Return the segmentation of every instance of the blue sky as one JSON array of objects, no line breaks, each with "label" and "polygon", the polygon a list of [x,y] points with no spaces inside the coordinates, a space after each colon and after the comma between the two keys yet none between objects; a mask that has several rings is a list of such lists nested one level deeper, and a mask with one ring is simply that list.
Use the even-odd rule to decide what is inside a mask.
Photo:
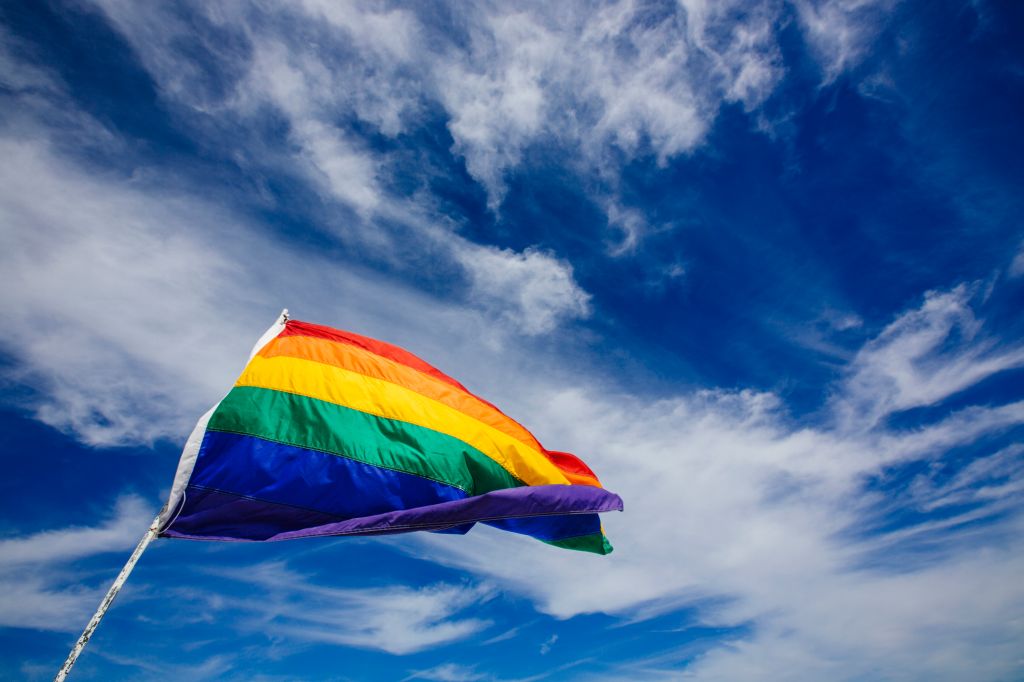
[{"label": "blue sky", "polygon": [[75,679],[360,680],[863,680],[1024,679],[1024,320],[1024,132],[1024,6],[1017,3],[835,0],[614,3],[135,3],[112,0],[10,2],[0,7],[0,453],[7,473],[0,482],[0,678],[50,679],[129,552],[167,496],[180,448],[197,417],[228,390],[255,340],[285,306],[298,318],[387,339],[419,354],[523,422],[549,447],[579,453],[625,501],[626,512],[604,517],[615,554],[584,556],[483,527],[464,537],[435,535],[237,545],[158,540],[147,553],[75,670]]}]

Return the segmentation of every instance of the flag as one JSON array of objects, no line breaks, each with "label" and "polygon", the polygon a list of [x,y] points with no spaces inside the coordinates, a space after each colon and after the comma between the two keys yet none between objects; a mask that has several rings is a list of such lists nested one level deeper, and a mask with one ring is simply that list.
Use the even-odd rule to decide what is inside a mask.
[{"label": "flag", "polygon": [[289,319],[286,312],[260,340],[240,377],[225,398],[201,418],[184,449],[169,500],[161,515],[160,536],[171,538],[264,541],[319,536],[367,535],[425,531],[465,533],[477,522],[527,535],[559,547],[606,554],[612,551],[596,513],[623,509],[620,497],[603,489],[592,470],[574,455],[545,449],[525,428],[439,370],[397,346],[336,329]]}]

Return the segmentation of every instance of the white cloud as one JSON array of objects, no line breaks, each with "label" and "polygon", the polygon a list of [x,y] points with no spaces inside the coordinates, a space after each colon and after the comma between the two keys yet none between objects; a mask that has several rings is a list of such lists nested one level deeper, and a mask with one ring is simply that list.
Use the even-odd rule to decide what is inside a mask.
[{"label": "white cloud", "polygon": [[[265,41],[256,49],[249,73],[239,91],[239,96],[246,100],[263,97],[287,116],[291,123],[291,139],[301,150],[301,159],[309,168],[312,181],[329,195],[352,207],[365,217],[370,215],[382,198],[377,179],[379,161],[374,156],[349,139],[343,130],[329,121],[332,95],[339,87],[336,77],[325,65],[304,54],[291,55],[284,45],[275,41]],[[242,101],[243,111],[252,105]]]},{"label": "white cloud", "polygon": [[428,680],[436,682],[475,682],[488,679],[488,676],[475,672],[474,669],[459,665],[450,663],[446,663],[429,669],[415,672],[404,680],[412,680],[417,679]]},{"label": "white cloud", "polygon": [[622,153],[631,157],[651,151],[661,162],[692,149],[701,142],[722,101],[741,101],[751,108],[762,102],[782,74],[772,23],[778,16],[769,3],[749,13],[730,12],[691,1],[678,11],[656,12],[632,2],[618,2],[596,8],[531,5],[469,16],[471,41],[467,51],[442,54],[434,70],[440,99],[451,116],[449,127],[471,173],[487,188],[492,207],[498,206],[505,192],[505,174],[519,164],[524,149],[541,140],[552,140],[566,148],[581,150],[583,167],[603,169],[608,154]]},{"label": "white cloud", "polygon": [[[401,62],[413,61],[417,56],[416,47],[421,39],[419,25],[410,11],[401,9],[389,9],[382,11],[374,2],[343,6],[326,0],[303,0],[301,4],[308,13],[325,18],[333,25],[343,30],[348,38],[359,45],[359,49],[372,53],[380,60],[390,59]],[[374,93],[363,93],[370,96]]]},{"label": "white cloud", "polygon": [[[769,96],[785,72],[778,41],[786,21],[778,3],[680,1],[677,7],[655,8],[628,0],[598,6],[528,3],[515,6],[461,5],[449,16],[454,25],[442,30],[410,9],[388,9],[355,3],[341,6],[310,0],[297,6],[194,7],[198,22],[185,23],[161,8],[109,0],[95,1],[132,44],[169,101],[198,111],[248,116],[267,103],[287,116],[300,160],[318,167],[335,197],[367,213],[378,202],[396,200],[380,196],[388,174],[388,153],[356,148],[342,131],[345,121],[360,120],[392,137],[415,129],[439,107],[445,112],[456,152],[464,157],[470,174],[486,188],[490,207],[498,209],[506,192],[506,175],[522,163],[524,152],[533,145],[557,146],[583,175],[603,177],[600,193],[615,192],[614,161],[651,153],[662,163],[699,146],[723,103],[738,102],[752,112]],[[829,31],[852,23],[858,9],[828,5],[800,5],[806,34],[813,45],[829,45]],[[832,71],[852,60],[820,51]],[[210,87],[209,63],[228,84]],[[202,54],[208,66],[200,69],[195,54]]]},{"label": "white cloud", "polygon": [[[232,671],[238,668],[238,655],[234,652],[211,655],[197,663],[184,663],[177,660],[169,661],[158,656],[146,657],[123,656],[103,649],[94,643],[89,654],[95,654],[119,666],[132,669],[131,679],[160,681],[169,679],[208,680],[222,681],[244,679],[248,682],[268,682],[275,677],[247,675],[243,678],[233,675]],[[52,665],[48,668],[49,675],[39,677],[47,680],[53,675]],[[76,674],[85,674],[85,671],[76,668]],[[275,679],[285,682],[280,677]]]},{"label": "white cloud", "polygon": [[634,252],[641,239],[649,227],[641,211],[624,207],[619,202],[611,201],[606,204],[606,213],[608,217],[609,226],[614,228],[621,232],[621,240],[609,248],[608,253],[613,257],[620,257]]},{"label": "white cloud", "polygon": [[[456,615],[491,598],[493,592],[485,587],[440,584],[417,589],[402,586],[358,589],[342,589],[324,586],[280,563],[261,563],[241,569],[207,571],[258,593],[259,597],[238,597],[186,587],[183,583],[142,592],[142,599],[181,601],[178,596],[187,593],[186,604],[203,603],[202,620],[218,614],[240,632],[285,638],[291,641],[333,643],[403,655],[463,639],[490,626],[490,621]],[[143,500],[129,496],[119,499],[113,518],[95,527],[68,527],[0,540],[0,586],[7,596],[0,612],[0,626],[78,632],[109,586],[110,574],[96,587],[84,587],[81,571],[74,567],[75,561],[115,551],[125,555],[142,536],[153,511]],[[162,660],[120,659],[107,654],[116,664],[132,666],[150,674],[166,668]],[[226,661],[212,658],[194,670],[197,675],[208,666],[221,671]],[[200,677],[218,677],[215,671],[206,671]]]},{"label": "white cloud", "polygon": [[[224,370],[210,374],[198,359],[214,359],[196,351],[233,325],[232,300],[220,298],[217,293],[251,279],[192,229],[174,229],[187,223],[201,229],[215,225],[217,210],[200,215],[193,204],[169,196],[165,202],[150,202],[137,190],[62,167],[38,143],[0,141],[8,163],[1,170],[0,220],[4,226],[0,259],[11,285],[0,290],[0,305],[8,318],[0,343],[19,360],[13,379],[36,383],[44,389],[36,413],[44,422],[77,433],[88,443],[150,442],[156,437],[188,431],[177,406],[185,403],[195,410],[221,390],[237,362],[223,355]],[[159,375],[179,377],[176,383],[162,382]],[[135,408],[139,403],[151,406],[145,413]],[[220,317],[216,327],[207,323]]]},{"label": "white cloud", "polygon": [[155,512],[147,503],[136,497],[123,497],[117,502],[113,518],[97,526],[74,526],[57,530],[42,531],[26,536],[0,539],[0,588],[5,595],[3,606],[0,610],[0,626],[27,628],[65,632],[77,631],[96,607],[109,584],[86,586],[80,573],[71,570],[71,563],[77,560],[111,552],[126,552],[140,540]]},{"label": "white cloud", "polygon": [[[774,395],[749,391],[702,391],[653,402],[569,369],[579,366],[563,355],[530,358],[520,343],[497,350],[477,341],[492,331],[488,318],[282,243],[228,212],[140,177],[130,181],[70,165],[37,137],[11,134],[3,140],[0,173],[0,266],[12,285],[0,292],[4,321],[2,342],[28,383],[39,389],[38,416],[94,444],[131,443],[186,434],[190,420],[225,390],[254,337],[283,306],[302,301],[298,315],[392,339],[486,388],[483,392],[531,426],[545,443],[580,453],[626,501],[627,513],[605,518],[617,552],[610,557],[572,556],[515,536],[480,529],[463,538],[429,536],[420,539],[449,560],[534,599],[540,608],[559,617],[600,610],[639,619],[698,605],[703,624],[748,624],[752,632],[708,653],[690,667],[694,677],[869,678],[880,671],[908,677],[998,679],[1016,675],[1023,602],[1020,537],[1019,447],[1003,446],[951,477],[923,473],[889,502],[863,486],[903,462],[941,463],[943,453],[1024,423],[1024,403],[966,408],[909,432],[885,429],[886,414],[934,404],[999,371],[1020,366],[1021,348],[1000,346],[973,313],[969,286],[928,295],[920,308],[903,314],[857,354],[826,412],[839,424],[795,424]],[[526,31],[522,52],[509,47],[508,64],[472,70],[459,53],[450,58],[473,74],[522,83],[523,98],[495,104],[511,139],[465,136],[467,156],[494,144],[498,157],[482,160],[495,183],[505,158],[545,131],[557,88],[545,69],[567,68],[538,41],[561,40],[559,25],[586,29],[592,45],[642,40],[651,62],[635,74],[598,62],[589,91],[599,125],[587,137],[627,153],[645,134],[664,154],[681,153],[700,135],[702,94],[671,68],[714,44],[717,54],[737,44],[734,75],[719,90],[751,107],[763,95],[756,69],[744,77],[743,45],[759,45],[756,25],[748,35],[715,34],[713,21],[697,24],[698,3],[687,3],[686,46],[673,43],[683,24],[632,25],[629,7],[612,6],[590,18],[530,27],[528,12],[507,26],[482,23],[484,33]],[[457,615],[488,594],[478,588],[338,590],[305,579],[290,593],[280,580],[283,568],[241,576],[281,595],[283,604],[245,600],[228,606],[290,638],[410,652],[480,632],[486,623]],[[589,304],[566,263],[543,251],[504,252],[453,237],[448,255],[467,268],[473,298],[489,311],[529,332],[550,329],[559,319],[586,314]],[[25,601],[9,612],[36,628],[94,606],[98,597],[21,570],[5,592],[23,591]],[[73,558],[76,534],[66,531],[4,545],[35,565]],[[893,509],[945,510],[965,502],[977,508],[888,533],[880,523]],[[338,19],[404,69],[408,58],[391,39],[357,27],[394,19],[386,16]],[[350,106],[392,135],[405,126],[412,102],[390,109],[359,102]],[[301,136],[303,120],[334,136],[327,114],[336,105],[290,110],[288,93],[273,96]],[[117,521],[81,532],[100,548],[136,541]],[[661,99],[602,106],[617,86],[635,94],[661,88]],[[179,61],[158,53],[145,57],[153,72],[171,74]],[[301,73],[307,93],[315,67],[288,57],[283,63]],[[942,542],[942,551],[914,557],[921,538]],[[206,90],[194,107],[233,106]],[[677,107],[687,132],[662,130]],[[379,167],[376,156],[366,168],[372,194]],[[441,241],[446,232],[424,229],[426,244]],[[647,663],[644,674],[664,678],[670,672]],[[325,148],[330,158],[342,158],[352,150]],[[899,570],[876,564],[880,550]],[[341,621],[355,608],[366,620]]]},{"label": "white cloud", "polygon": [[[216,105],[248,122],[267,104],[286,117],[292,142],[296,145],[298,169],[325,195],[356,212],[353,220],[338,226],[342,237],[399,267],[415,267],[416,261],[404,262],[401,251],[434,253],[465,270],[472,285],[471,298],[530,335],[551,331],[558,323],[587,315],[587,295],[572,278],[570,266],[538,252],[513,253],[476,245],[444,227],[445,221],[424,211],[416,202],[387,194],[380,178],[390,163],[386,153],[373,152],[350,139],[340,122],[353,116],[378,126],[384,134],[395,135],[405,130],[405,119],[426,93],[416,90],[424,85],[406,72],[424,74],[418,27],[407,11],[378,12],[348,7],[344,13],[328,4],[308,2],[303,6],[319,20],[313,31],[323,31],[322,18],[341,33],[325,32],[323,38],[333,50],[297,42],[294,37],[248,26],[244,12],[234,16],[251,47],[252,56],[234,69],[243,71],[235,90]],[[102,6],[133,44],[168,97],[198,107],[178,85],[184,73],[174,65],[183,58],[167,40],[143,41],[158,21],[165,33],[190,30],[172,19],[137,6],[106,2]],[[480,260],[497,268],[492,274],[481,267]],[[399,237],[392,238],[392,223],[400,224]]]},{"label": "white cloud", "polygon": [[320,585],[280,563],[266,563],[216,574],[259,588],[260,598],[246,599],[214,598],[216,608],[241,612],[234,618],[239,628],[300,641],[338,644],[404,655],[466,638],[490,626],[489,621],[468,617],[456,618],[461,611],[491,598],[488,588],[442,584],[416,589],[401,586],[357,589],[342,589]]},{"label": "white cloud", "polygon": [[[190,22],[161,7],[109,0],[95,2],[132,45],[171,105],[251,126],[272,109],[287,120],[290,149],[272,149],[259,139],[245,145],[248,163],[300,174],[328,199],[354,212],[350,219],[324,220],[346,240],[399,267],[417,268],[416,260],[402,255],[428,251],[465,266],[473,245],[451,231],[424,195],[397,197],[388,189],[397,161],[393,153],[363,145],[347,130],[353,121],[371,125],[389,138],[416,131],[440,109],[446,115],[455,153],[463,156],[470,174],[486,189],[491,209],[498,209],[507,190],[507,175],[522,165],[525,151],[536,146],[557,149],[594,189],[595,201],[607,209],[612,255],[630,255],[648,230],[636,213],[618,209],[619,180],[614,170],[622,160],[650,154],[661,163],[699,147],[723,103],[738,102],[752,112],[768,98],[785,71],[778,42],[786,21],[780,4],[681,0],[677,6],[658,9],[628,0],[593,7],[529,3],[510,8],[484,5],[462,6],[450,15],[453,26],[442,31],[415,8],[387,8],[350,2],[342,7],[316,0],[295,5],[195,6]],[[799,4],[801,27],[830,74],[842,71],[863,51],[890,2],[836,1]],[[490,287],[477,300],[490,303],[500,296],[503,310],[516,310],[531,293]],[[584,316],[586,308],[569,300],[550,321]],[[479,282],[480,268],[467,266],[470,281]],[[548,331],[554,327],[544,320],[533,328]]]},{"label": "white cloud", "polygon": [[293,131],[318,171],[322,174],[325,183],[333,195],[355,207],[361,212],[365,213],[375,208],[381,198],[376,186],[373,160],[366,155],[354,149],[352,144],[336,129],[314,121],[309,121],[297,126]]},{"label": "white cloud", "polygon": [[527,334],[537,334],[553,330],[563,318],[586,317],[590,311],[589,302],[590,296],[577,285],[573,277],[571,265],[533,248],[520,253],[505,249],[471,246],[467,244],[456,255],[470,275],[472,284],[471,295],[486,308],[494,310],[511,324]]},{"label": "white cloud", "polygon": [[776,33],[779,21],[778,6],[770,2],[755,4],[730,1],[710,2],[706,0],[678,0],[678,4],[685,9],[688,39],[710,60],[726,100],[742,102],[748,111],[761,104],[782,77],[783,69]]},{"label": "white cloud", "polygon": [[115,508],[115,516],[104,525],[93,527],[71,527],[57,531],[42,531],[26,537],[0,539],[0,565],[8,568],[41,563],[66,562],[104,552],[118,551],[129,547],[142,536],[152,515],[144,501],[136,497],[126,497],[119,500]]},{"label": "white cloud", "polygon": [[553,62],[561,58],[562,40],[523,11],[504,15],[483,17],[480,25],[472,26],[472,44],[464,59],[438,62],[436,75],[440,98],[451,117],[448,126],[455,141],[455,150],[465,157],[469,172],[488,189],[491,207],[496,208],[505,193],[504,172],[518,164],[525,141],[540,135],[548,117],[549,95],[542,83],[553,75]]},{"label": "white cloud", "polygon": [[300,317],[332,321],[379,336],[404,337],[414,346],[435,338],[435,357],[446,358],[463,342],[441,342],[435,333],[423,333],[440,322],[466,331],[466,343],[499,333],[475,313],[448,306],[353,267],[341,268],[319,254],[293,249],[263,234],[218,207],[145,182],[125,183],[118,178],[85,171],[54,156],[45,142],[24,133],[22,141],[0,140],[4,157],[11,161],[0,168],[0,264],[10,285],[0,289],[0,305],[5,317],[0,343],[18,363],[4,369],[6,379],[37,387],[35,410],[38,418],[95,445],[145,444],[166,436],[177,440],[190,431],[192,422],[230,386],[254,340],[287,305]]},{"label": "white cloud", "polygon": [[1011,263],[1009,270],[1009,274],[1012,279],[1024,275],[1024,244],[1022,244]]},{"label": "white cloud", "polygon": [[994,339],[988,339],[979,333],[981,322],[975,318],[969,304],[974,292],[972,287],[961,285],[948,292],[929,292],[922,307],[899,317],[876,338],[862,348],[849,367],[849,376],[842,386],[836,409],[839,418],[848,423],[871,427],[891,413],[938,402],[997,372],[1024,365],[1024,347],[996,350]]},{"label": "white cloud", "polygon": [[[903,314],[860,352],[835,399],[864,396],[859,377],[900,377],[876,408],[849,411],[867,421],[843,431],[793,425],[771,393],[707,391],[656,402],[624,394],[586,375],[568,379],[564,357],[525,363],[513,346],[499,352],[477,345],[486,320],[382,282],[336,270],[329,262],[287,249],[203,204],[141,186],[122,186],[60,164],[39,145],[5,142],[24,178],[7,177],[4,225],[4,240],[19,240],[1,253],[21,298],[4,298],[5,340],[25,369],[44,377],[44,405],[93,407],[69,427],[90,442],[120,442],[184,432],[171,426],[215,399],[231,381],[224,368],[241,361],[264,315],[265,301],[305,300],[313,320],[335,321],[397,341],[486,387],[483,392],[533,428],[545,443],[580,453],[626,501],[627,513],[605,518],[617,552],[609,557],[572,556],[508,534],[480,529],[463,538],[426,537],[436,554],[534,599],[540,608],[561,618],[592,610],[647,617],[722,596],[727,600],[701,610],[705,624],[751,623],[754,634],[706,655],[691,667],[695,675],[733,677],[754,664],[764,671],[834,677],[865,673],[864,660],[890,669],[998,679],[1020,634],[1011,621],[1021,608],[1020,551],[993,539],[1019,532],[1019,492],[1008,481],[1020,458],[1013,447],[963,473],[959,482],[918,481],[902,504],[938,509],[966,496],[985,505],[967,533],[951,526],[857,540],[855,530],[877,526],[880,500],[862,489],[865,476],[883,476],[891,464],[935,458],[950,449],[1024,422],[1024,404],[972,407],[910,433],[889,432],[871,416],[898,406],[929,404],[1009,366],[1019,349],[997,349],[970,308],[969,286],[928,295],[920,308]],[[477,633],[485,624],[453,615],[476,599],[449,586],[423,592],[391,590],[362,595],[311,584],[297,591],[298,608],[239,604],[255,624],[274,617],[282,637],[380,648],[385,632],[409,651]],[[66,594],[23,574],[15,587],[40,599],[24,608],[67,622],[67,603],[92,609],[97,593]],[[922,533],[943,539],[944,551],[926,566],[908,562],[899,572],[863,564],[882,547],[897,564]],[[347,608],[386,608],[386,615],[340,633],[330,610],[307,608],[316,599],[336,600]],[[48,208],[32,192],[48,192],[68,203]],[[940,661],[923,655],[938,647],[947,653]],[[274,263],[275,269],[251,269],[252,262]],[[77,348],[75,356],[43,350]],[[501,365],[501,382],[486,368]],[[543,255],[526,270],[553,260]],[[124,429],[127,414],[140,423]],[[169,223],[175,238],[160,236]],[[164,258],[146,259],[158,247]],[[589,579],[578,581],[581,562]],[[545,581],[522,578],[543,573]]]},{"label": "white cloud", "polygon": [[547,655],[551,650],[559,638],[557,634],[553,634],[546,640],[541,645],[538,652],[542,655]]},{"label": "white cloud", "polygon": [[[449,562],[531,596],[542,610],[559,618],[593,612],[618,613],[633,619],[663,615],[687,606],[697,608],[702,626],[746,625],[752,633],[714,647],[687,668],[696,679],[859,679],[875,670],[912,677],[1002,679],[1014,671],[1013,642],[1020,642],[1024,587],[1012,577],[1024,567],[1024,553],[1013,539],[1022,527],[1019,446],[1010,446],[981,457],[951,478],[941,474],[945,453],[1024,424],[1024,403],[969,407],[912,430],[896,432],[878,425],[874,411],[850,411],[863,421],[815,427],[793,423],[772,394],[709,390],[653,403],[597,387],[558,390],[534,378],[524,419],[545,442],[580,453],[626,502],[625,514],[604,516],[604,524],[617,551],[609,557],[565,559],[558,551],[493,532],[475,532],[464,538],[421,538]],[[866,366],[864,358],[883,351],[890,367],[922,362],[941,374],[943,363],[951,367],[948,382],[911,391],[916,405],[928,404],[1010,366],[989,361],[994,348],[977,351],[983,332],[969,308],[965,287],[927,295],[920,308],[906,312],[864,348],[854,368]],[[905,492],[874,493],[864,483],[871,478],[889,480],[895,467],[908,462],[932,462],[932,472],[915,478]],[[918,513],[941,510],[940,518],[886,530],[889,517],[907,510]],[[644,664],[622,676],[632,679],[667,679],[672,669]],[[962,332],[951,316],[975,331],[963,345],[949,344]],[[829,409],[846,414],[841,392]],[[1008,348],[998,356],[1014,357],[1019,348]],[[671,662],[678,667],[695,652]]]},{"label": "white cloud", "polygon": [[64,87],[55,74],[44,68],[29,63],[15,55],[15,51],[27,52],[32,48],[10,33],[4,26],[0,26],[0,84],[4,89],[23,94],[51,94],[64,91]]},{"label": "white cloud", "polygon": [[816,55],[822,68],[826,84],[834,81],[842,72],[857,66],[864,57],[877,33],[881,30],[886,16],[900,0],[796,0],[798,18],[806,40]]}]

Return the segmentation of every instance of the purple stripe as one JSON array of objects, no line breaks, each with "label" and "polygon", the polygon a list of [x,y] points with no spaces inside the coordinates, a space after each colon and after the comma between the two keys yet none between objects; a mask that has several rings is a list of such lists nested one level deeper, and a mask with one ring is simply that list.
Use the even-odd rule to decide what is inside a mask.
[{"label": "purple stripe", "polygon": [[[550,485],[522,487],[500,490],[464,499],[351,519],[334,521],[319,513],[211,491],[191,490],[186,498],[185,507],[169,528],[160,533],[167,537],[219,540],[262,540],[273,541],[317,536],[390,534],[423,530],[443,530],[480,521],[516,518],[586,514],[622,510],[623,504],[618,496],[601,488],[583,485]],[[222,519],[246,519],[244,529]]]},{"label": "purple stripe", "polygon": [[182,507],[168,527],[161,531],[161,536],[191,539],[260,541],[269,539],[283,532],[305,527],[322,525],[335,522],[344,518],[326,513],[273,501],[259,500],[233,493],[190,485],[186,489]]}]

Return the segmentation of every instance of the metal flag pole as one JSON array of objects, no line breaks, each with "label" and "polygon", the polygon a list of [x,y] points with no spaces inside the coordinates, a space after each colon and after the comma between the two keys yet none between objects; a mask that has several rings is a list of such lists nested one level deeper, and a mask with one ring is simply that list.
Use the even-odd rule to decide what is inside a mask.
[{"label": "metal flag pole", "polygon": [[54,682],[63,682],[91,637],[97,626],[132,571],[135,565],[149,544],[157,535],[161,518],[159,514],[153,521],[115,580],[95,613],[89,622],[61,668],[54,679]]}]

